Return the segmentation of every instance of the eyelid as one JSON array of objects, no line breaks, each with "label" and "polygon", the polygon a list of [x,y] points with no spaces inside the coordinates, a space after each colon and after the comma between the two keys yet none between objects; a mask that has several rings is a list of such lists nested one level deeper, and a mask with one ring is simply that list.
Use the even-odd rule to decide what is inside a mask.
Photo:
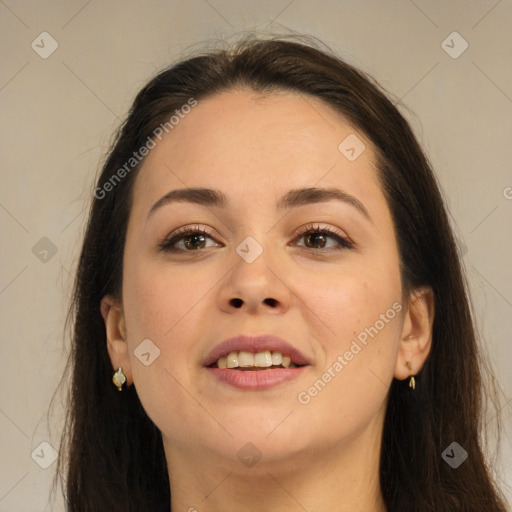
[{"label": "eyelid", "polygon": [[[214,240],[214,236],[200,225],[196,224],[194,225],[189,225],[178,228],[165,237],[162,241],[158,243],[158,247],[163,250],[170,250],[168,248],[171,242],[175,239],[179,237],[184,237],[188,235],[197,234],[201,234],[206,236]],[[194,252],[192,251],[179,251],[179,250],[175,252]]]},{"label": "eyelid", "polygon": [[[356,245],[348,235],[340,230],[329,225],[322,225],[319,223],[308,223],[308,224],[299,229],[294,240],[295,240],[309,233],[318,233],[323,234],[331,238],[335,239],[338,245],[337,247],[314,249],[310,249],[311,252],[319,254],[333,252],[337,252],[348,249],[355,249]],[[298,247],[304,248],[304,246],[300,246]]]},{"label": "eyelid", "polygon": [[[355,248],[355,244],[347,234],[329,225],[322,225],[319,223],[309,223],[300,228],[295,232],[293,240],[295,242],[299,238],[309,233],[318,233],[323,234],[336,240],[339,247],[324,249],[313,249],[302,246],[298,247],[309,249],[309,251],[317,253],[339,251],[343,249],[351,249]],[[200,225],[188,225],[177,229],[165,237],[158,245],[161,250],[166,251],[173,252],[171,244],[170,243],[179,238],[182,239],[188,235],[201,234],[217,242],[214,236]],[[174,251],[175,253],[188,253],[200,252],[203,250],[189,251],[178,249]]]},{"label": "eyelid", "polygon": [[330,233],[335,234],[341,238],[345,239],[353,243],[349,236],[344,232],[334,227],[327,224],[323,224],[316,222],[312,222],[314,223],[309,223],[302,227],[297,231],[297,235],[301,235],[308,232],[313,231],[315,232],[320,231],[326,231]]}]

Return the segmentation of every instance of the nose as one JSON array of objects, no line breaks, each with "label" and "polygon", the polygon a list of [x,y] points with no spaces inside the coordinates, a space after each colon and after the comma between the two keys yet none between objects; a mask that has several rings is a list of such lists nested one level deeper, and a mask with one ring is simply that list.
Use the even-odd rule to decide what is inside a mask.
[{"label": "nose", "polygon": [[237,255],[231,271],[223,282],[218,298],[220,308],[224,311],[230,313],[241,310],[249,314],[267,313],[276,314],[281,314],[289,309],[292,292],[287,284],[284,268],[276,263],[276,259],[271,257],[270,251],[263,251],[255,260],[249,263]]}]

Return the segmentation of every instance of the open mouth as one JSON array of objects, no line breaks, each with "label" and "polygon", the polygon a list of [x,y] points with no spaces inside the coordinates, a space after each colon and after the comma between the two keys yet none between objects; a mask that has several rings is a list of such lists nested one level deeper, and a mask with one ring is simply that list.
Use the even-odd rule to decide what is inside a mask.
[{"label": "open mouth", "polygon": [[231,352],[226,356],[221,357],[209,366],[210,368],[231,369],[242,371],[259,371],[277,369],[289,369],[298,368],[302,366],[293,362],[290,356],[281,354],[281,352],[268,350],[254,353],[246,351],[235,351]]},{"label": "open mouth", "polygon": [[[214,379],[222,386],[227,385],[233,388],[246,391],[263,391],[279,385],[283,385],[301,377],[310,365],[310,360],[297,348],[287,341],[269,334],[261,334],[257,336],[240,335],[226,340],[218,345],[214,346],[209,355],[205,356],[203,366]],[[229,388],[221,387],[220,392],[225,391]]]}]

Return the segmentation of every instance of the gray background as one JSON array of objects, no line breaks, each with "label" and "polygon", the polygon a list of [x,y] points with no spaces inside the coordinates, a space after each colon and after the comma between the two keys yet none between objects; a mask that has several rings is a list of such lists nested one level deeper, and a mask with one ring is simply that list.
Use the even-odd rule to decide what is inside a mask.
[{"label": "gray background", "polygon": [[[512,4],[511,0],[453,1],[314,1],[297,0],[251,1],[203,0],[154,2],[130,1],[38,1],[0,0],[1,67],[0,72],[1,129],[0,256],[1,357],[0,362],[0,425],[2,462],[0,466],[0,511],[49,511],[48,495],[56,464],[52,462],[52,445],[57,450],[63,411],[58,396],[49,422],[46,412],[65,365],[64,321],[93,182],[112,135],[126,113],[136,92],[148,79],[195,44],[249,30],[308,33],[318,36],[342,57],[376,77],[389,92],[408,107],[401,109],[413,126],[439,176],[463,252],[478,324],[501,387],[500,400],[506,428],[502,441],[501,459],[494,463],[508,482],[512,481],[511,405],[512,393],[510,322],[512,310],[512,236],[512,65]],[[56,51],[44,59],[52,44],[45,31],[59,44]],[[456,30],[464,40],[447,37]],[[470,46],[455,59],[465,42]],[[60,500],[53,510],[64,510]]]}]

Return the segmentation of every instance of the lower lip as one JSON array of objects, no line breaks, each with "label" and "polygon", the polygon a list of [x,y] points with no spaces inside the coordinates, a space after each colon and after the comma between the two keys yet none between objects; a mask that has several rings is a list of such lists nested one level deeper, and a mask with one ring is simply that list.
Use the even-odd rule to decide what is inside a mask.
[{"label": "lower lip", "polygon": [[206,369],[214,375],[218,379],[234,387],[246,390],[260,390],[267,389],[296,378],[302,374],[307,366],[304,366],[291,369],[289,368],[278,368],[266,370],[247,371],[230,369],[222,369],[209,367]]}]

